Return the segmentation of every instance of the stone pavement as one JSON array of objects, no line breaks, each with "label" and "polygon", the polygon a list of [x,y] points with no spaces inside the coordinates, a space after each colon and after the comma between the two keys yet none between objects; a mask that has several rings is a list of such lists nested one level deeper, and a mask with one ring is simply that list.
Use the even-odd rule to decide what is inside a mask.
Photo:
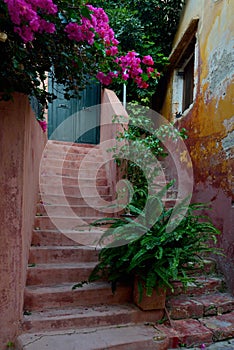
[{"label": "stone pavement", "polygon": [[210,345],[210,346],[195,348],[182,348],[180,349],[189,350],[202,350],[200,349],[209,350],[234,350],[234,338],[231,339],[226,341],[220,342],[215,343]]}]

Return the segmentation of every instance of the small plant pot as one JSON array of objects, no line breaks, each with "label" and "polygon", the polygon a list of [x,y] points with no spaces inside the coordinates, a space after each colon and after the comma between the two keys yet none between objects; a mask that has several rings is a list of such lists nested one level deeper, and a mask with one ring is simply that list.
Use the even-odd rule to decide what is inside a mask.
[{"label": "small plant pot", "polygon": [[143,284],[143,291],[141,301],[140,298],[140,293],[138,287],[138,280],[136,277],[134,281],[133,296],[133,300],[136,305],[141,309],[145,311],[150,310],[154,310],[163,309],[165,308],[166,294],[166,289],[165,289],[161,287],[157,287],[153,292],[151,296],[147,296],[146,294],[146,290]]}]

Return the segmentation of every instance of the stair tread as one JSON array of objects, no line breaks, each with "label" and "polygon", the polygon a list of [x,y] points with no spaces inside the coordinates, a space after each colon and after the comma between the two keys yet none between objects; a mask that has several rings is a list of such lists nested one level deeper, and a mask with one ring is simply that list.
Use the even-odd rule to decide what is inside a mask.
[{"label": "stair tread", "polygon": [[[78,216],[74,214],[74,216],[63,216],[49,215],[51,216],[44,215],[36,216],[37,220],[39,218],[47,218],[49,217],[54,218],[58,218],[65,219],[63,218],[72,219],[77,219],[77,220],[81,218],[84,218],[96,220],[99,219],[100,221],[100,217],[96,216],[98,217],[86,216]],[[107,219],[108,221],[108,216]]]},{"label": "stair tread", "polygon": [[71,250],[69,249],[76,250],[83,250],[98,251],[98,248],[93,248],[88,246],[84,246],[80,245],[80,246],[75,245],[72,245],[68,246],[32,246],[31,245],[30,250],[34,251],[41,250]]},{"label": "stair tread", "polygon": [[[94,282],[85,284],[81,287],[80,288],[72,289],[72,287],[77,283],[63,283],[54,285],[46,286],[26,286],[26,290],[31,293],[41,294],[54,293],[72,292],[101,289],[106,289],[108,288],[112,294],[110,285],[108,282],[98,281],[99,282]],[[122,285],[122,288],[130,288],[130,286],[126,286]],[[121,286],[118,286],[118,289],[121,289]]]},{"label": "stair tread", "polygon": [[98,262],[94,262],[90,261],[92,262],[80,262],[74,263],[76,262],[70,263],[38,263],[34,266],[28,266],[29,269],[37,270],[40,269],[46,270],[51,269],[57,270],[57,269],[61,270],[63,269],[67,269],[72,268],[70,269],[77,268],[84,268],[88,267],[91,268],[96,266]]},{"label": "stair tread", "polygon": [[[106,177],[105,175],[101,176],[89,177],[82,175],[81,177],[80,172],[79,170],[78,173],[79,176],[69,176],[61,174],[44,174],[40,177],[43,178],[47,178],[47,177],[52,179],[55,178],[62,178],[63,180],[67,179],[80,181],[88,181],[92,180],[93,181],[106,179]],[[43,183],[42,186],[43,186],[48,183]],[[83,182],[82,185],[83,187]]]},{"label": "stair tread", "polygon": [[[24,350],[43,350],[47,349],[69,350],[73,349],[86,350],[101,350],[105,349],[138,350],[164,350],[168,349],[168,341],[164,338],[162,333],[155,330],[152,326],[127,324],[127,325],[102,327],[94,328],[88,328],[77,330],[50,332],[46,332],[39,334],[24,334],[19,337],[18,341]],[[163,340],[154,341],[156,337]]]},{"label": "stair tread", "polygon": [[[75,231],[76,230],[62,230],[62,231],[58,229],[54,229],[50,228],[52,229],[33,229],[33,232],[39,232],[52,233],[56,233],[60,234],[62,233],[64,234],[75,233],[79,232],[79,230]],[[101,228],[92,227],[90,232],[90,229],[84,230],[82,230],[83,234],[84,232],[91,233],[91,232],[102,233],[105,229],[105,227]]]},{"label": "stair tread", "polygon": [[102,305],[85,306],[64,308],[56,309],[51,309],[40,311],[34,311],[29,315],[24,316],[25,320],[38,320],[51,319],[55,319],[59,317],[66,318],[74,316],[77,317],[92,317],[101,315],[102,316],[115,314],[128,313],[134,312],[139,310],[135,305],[131,304],[110,305],[106,304],[100,304]]}]

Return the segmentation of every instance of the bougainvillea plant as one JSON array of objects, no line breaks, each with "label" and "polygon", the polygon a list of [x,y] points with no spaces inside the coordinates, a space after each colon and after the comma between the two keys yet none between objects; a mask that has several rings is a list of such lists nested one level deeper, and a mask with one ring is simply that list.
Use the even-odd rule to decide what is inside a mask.
[{"label": "bougainvillea plant", "polygon": [[102,8],[94,7],[85,1],[69,0],[2,0],[0,4],[0,83],[1,99],[10,99],[12,92],[16,91],[35,96],[44,107],[57,96],[48,92],[47,85],[48,74],[64,87],[64,97],[68,99],[75,96],[91,82],[94,78],[106,87],[114,81],[121,81],[125,83],[129,80],[133,81],[138,88],[145,89],[149,86],[150,80],[156,81],[160,75],[154,65],[154,61],[150,55],[140,57],[134,50],[127,53],[121,52],[113,30],[110,26],[108,16]]}]

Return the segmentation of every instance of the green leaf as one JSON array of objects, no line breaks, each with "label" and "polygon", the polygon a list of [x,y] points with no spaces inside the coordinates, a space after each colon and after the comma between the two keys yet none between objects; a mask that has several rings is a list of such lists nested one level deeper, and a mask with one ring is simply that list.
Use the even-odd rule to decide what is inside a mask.
[{"label": "green leaf", "polygon": [[85,6],[81,8],[81,15],[86,18],[91,19],[91,14],[89,9]]}]

